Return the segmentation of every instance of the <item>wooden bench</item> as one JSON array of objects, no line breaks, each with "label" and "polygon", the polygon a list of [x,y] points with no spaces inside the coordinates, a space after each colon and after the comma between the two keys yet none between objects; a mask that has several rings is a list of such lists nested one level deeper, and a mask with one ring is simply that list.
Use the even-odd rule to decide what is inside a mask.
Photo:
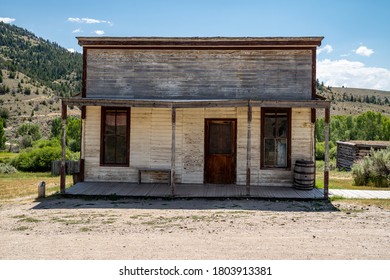
[{"label": "wooden bench", "polygon": [[138,168],[138,184],[141,184],[142,172],[146,172],[167,173],[168,175],[168,185],[172,184],[171,183],[171,169],[161,168]]}]

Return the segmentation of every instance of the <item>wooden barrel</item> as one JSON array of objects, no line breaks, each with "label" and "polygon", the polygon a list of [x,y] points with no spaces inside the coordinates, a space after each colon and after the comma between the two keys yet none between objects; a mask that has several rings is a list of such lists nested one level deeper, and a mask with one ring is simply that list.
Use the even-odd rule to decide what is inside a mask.
[{"label": "wooden barrel", "polygon": [[299,160],[297,160],[295,164],[294,173],[294,187],[298,189],[310,190],[314,188],[315,170],[315,165],[313,161]]}]

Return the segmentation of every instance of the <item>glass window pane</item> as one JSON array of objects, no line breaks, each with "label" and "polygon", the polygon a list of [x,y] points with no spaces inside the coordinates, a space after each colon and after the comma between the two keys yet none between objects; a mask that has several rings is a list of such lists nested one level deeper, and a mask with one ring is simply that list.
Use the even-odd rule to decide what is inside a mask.
[{"label": "glass window pane", "polygon": [[276,166],[279,167],[287,167],[287,139],[276,139]]},{"label": "glass window pane", "polygon": [[274,116],[276,116],[273,114],[265,114],[264,123],[264,137],[268,138],[272,138],[275,137],[275,130],[276,120]]},{"label": "glass window pane", "polygon": [[106,135],[109,134],[115,134],[115,116],[115,112],[111,112],[113,111],[109,112],[106,112],[105,124],[105,128],[104,131]]},{"label": "glass window pane", "polygon": [[115,147],[116,137],[114,136],[105,136],[104,139],[104,162],[107,163],[115,163]]},{"label": "glass window pane", "polygon": [[104,163],[109,164],[126,164],[127,160],[127,141],[128,133],[127,129],[128,125],[128,110],[107,109],[104,111],[105,115],[104,123],[103,136],[103,157]]},{"label": "glass window pane", "polygon": [[263,120],[262,134],[263,148],[263,159],[262,166],[267,167],[277,167],[284,168],[289,166],[288,156],[289,126],[289,121],[290,109],[281,109],[271,108],[269,109],[264,109],[262,116]]},{"label": "glass window pane", "polygon": [[265,166],[274,166],[275,164],[275,140],[273,139],[266,139],[268,138],[264,139],[264,162]]},{"label": "glass window pane", "polygon": [[288,128],[287,121],[287,116],[278,116],[277,118],[276,137],[287,137],[287,132]]},{"label": "glass window pane", "polygon": [[116,138],[116,163],[122,163],[122,164],[126,163],[126,159],[127,149],[126,137],[122,137],[118,136]]}]

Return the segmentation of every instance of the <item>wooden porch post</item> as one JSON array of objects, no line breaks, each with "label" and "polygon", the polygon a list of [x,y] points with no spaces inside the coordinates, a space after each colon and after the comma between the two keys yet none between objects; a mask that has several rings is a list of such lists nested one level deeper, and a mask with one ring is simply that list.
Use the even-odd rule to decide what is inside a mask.
[{"label": "wooden porch post", "polygon": [[171,169],[170,180],[172,196],[176,195],[175,194],[175,137],[176,119],[176,108],[172,108],[172,135],[171,154]]},{"label": "wooden porch post", "polygon": [[62,112],[61,117],[62,115],[62,157],[60,175],[60,193],[64,194],[65,193],[66,181],[66,135],[67,115],[67,106],[62,100],[61,102]]},{"label": "wooden porch post", "polygon": [[325,138],[325,153],[324,172],[324,198],[328,200],[329,194],[329,167],[328,163],[329,159],[329,148],[330,128],[330,108],[325,108],[325,132],[324,130]]},{"label": "wooden porch post", "polygon": [[250,101],[248,103],[248,107],[247,126],[247,153],[246,172],[246,195],[249,196],[250,196],[250,192],[251,174],[251,132],[252,112],[252,107]]}]

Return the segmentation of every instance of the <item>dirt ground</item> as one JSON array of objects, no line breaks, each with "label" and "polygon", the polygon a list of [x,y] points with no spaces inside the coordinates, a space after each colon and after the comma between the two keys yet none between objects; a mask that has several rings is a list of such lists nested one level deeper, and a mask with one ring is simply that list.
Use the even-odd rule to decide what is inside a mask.
[{"label": "dirt ground", "polygon": [[122,259],[185,259],[311,259],[390,259],[390,211],[373,206],[362,206],[341,200],[333,202],[317,201],[216,200],[197,199],[179,200],[148,199],[90,200],[54,197],[38,201],[29,201],[0,204],[0,259],[60,259]]}]

